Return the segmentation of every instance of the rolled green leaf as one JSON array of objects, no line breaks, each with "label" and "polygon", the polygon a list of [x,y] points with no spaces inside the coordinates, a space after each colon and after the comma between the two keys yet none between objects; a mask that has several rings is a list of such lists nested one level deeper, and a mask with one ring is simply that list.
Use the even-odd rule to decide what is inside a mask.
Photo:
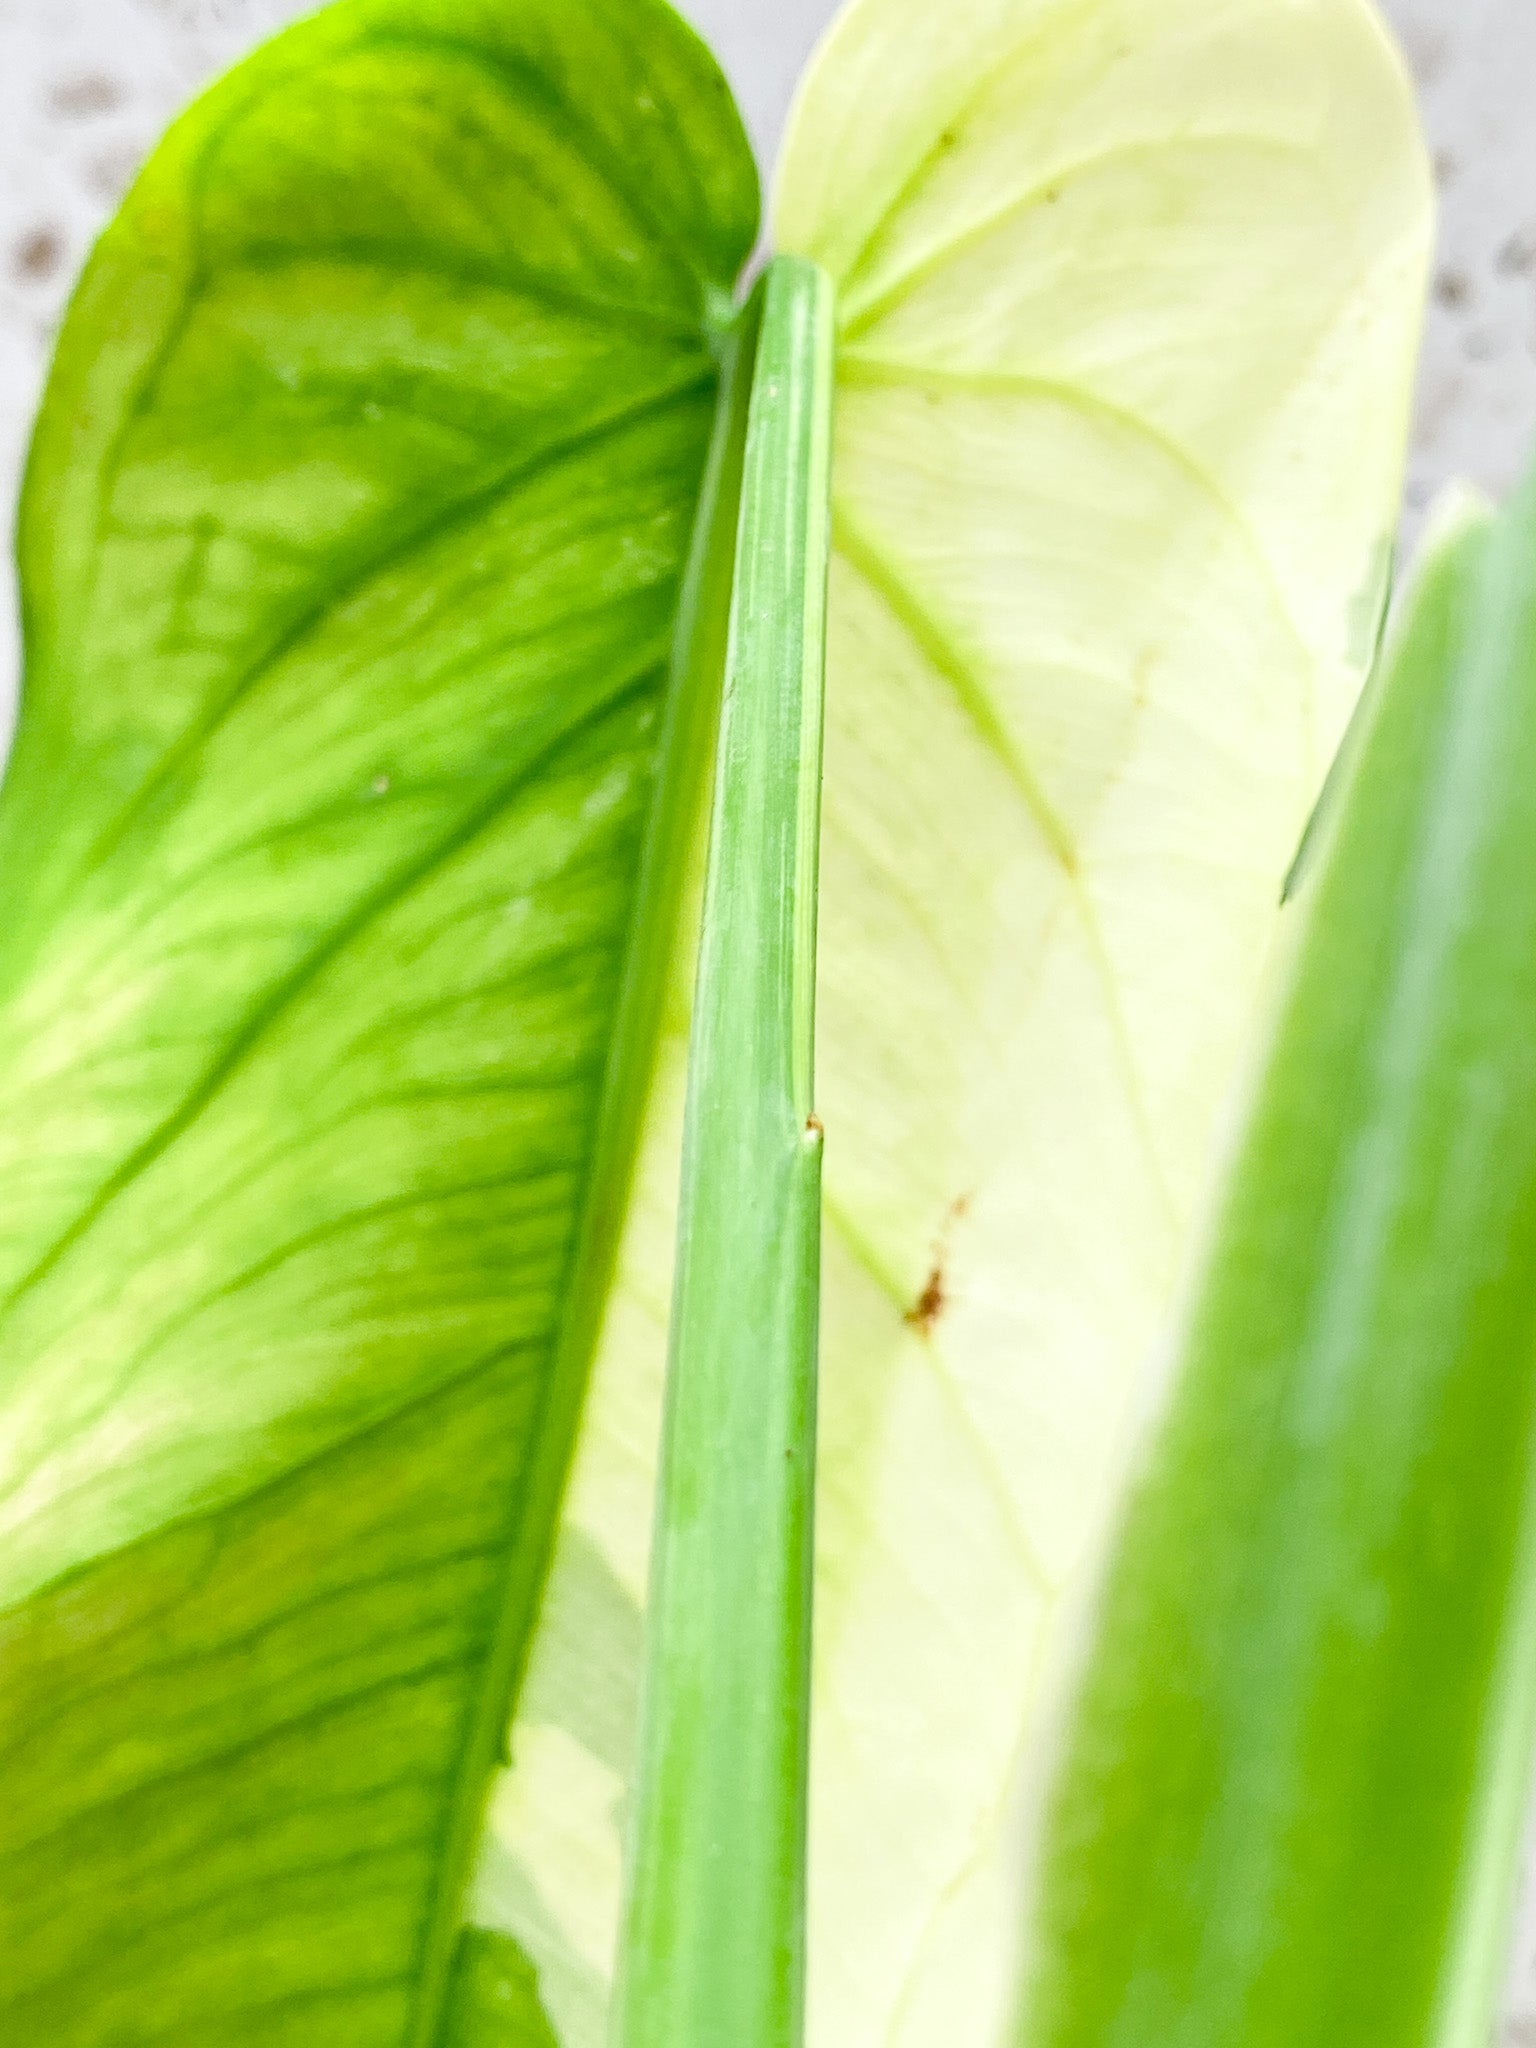
[{"label": "rolled green leaf", "polygon": [[1428,567],[1331,827],[1252,1113],[1188,1323],[1173,1410],[1144,1463],[1120,1537],[1064,1774],[1053,1803],[1021,2042],[1032,2048],[1250,2048],[1463,2048],[1490,2038],[1536,1717],[1536,608],[1536,483],[1492,529],[1464,521]]},{"label": "rolled green leaf", "polygon": [[832,293],[824,273],[798,259],[778,259],[765,277],[742,488],[740,534],[691,1049],[676,1278],[628,1913],[619,1957],[618,2048],[793,2048],[803,2034],[806,1804],[822,1130],[813,1113],[813,1050],[832,388]]}]

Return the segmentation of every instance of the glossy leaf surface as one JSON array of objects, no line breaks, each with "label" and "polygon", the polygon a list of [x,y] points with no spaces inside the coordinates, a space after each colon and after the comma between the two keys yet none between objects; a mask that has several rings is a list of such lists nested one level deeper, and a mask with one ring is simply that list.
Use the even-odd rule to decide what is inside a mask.
[{"label": "glossy leaf surface", "polygon": [[[1429,225],[1429,183],[1404,77],[1373,16],[1355,0],[956,0],[858,0],[810,71],[780,174],[777,237],[834,274],[841,314],[828,693],[818,1090],[827,1132],[809,2011],[812,2048],[991,2048],[1008,2033],[1034,1775],[1207,1172],[1212,1141],[1265,967],[1285,871],[1373,647],[1397,494]],[[568,2048],[600,2048],[633,1740],[633,1694],[659,1406],[686,986],[679,976],[642,1188],[602,1349],[545,1623],[482,1871],[477,1910],[536,1952]]]},{"label": "glossy leaf surface", "polygon": [[1132,1496],[1050,1837],[1041,1960],[1020,2038],[1035,2048],[1330,2042],[1341,2048],[1448,2048],[1492,2038],[1536,1717],[1536,1065],[1529,1028],[1536,987],[1536,487],[1492,530],[1463,528],[1428,570],[1331,836],[1269,1058],[1183,1344],[1177,1402]]},{"label": "glossy leaf surface", "polygon": [[330,9],[245,65],[171,133],[100,247],[69,319],[36,443],[21,528],[28,664],[20,735],[0,806],[0,1359],[0,1746],[9,1794],[0,1828],[0,2032],[9,2044],[432,2044],[451,2037],[545,2040],[530,1970],[506,1943],[478,1938],[451,1986],[464,1880],[537,1593],[614,1243],[712,705],[675,642],[684,570],[714,424],[719,316],[756,231],[756,175],[722,81],[690,33],[652,0],[359,0]]}]

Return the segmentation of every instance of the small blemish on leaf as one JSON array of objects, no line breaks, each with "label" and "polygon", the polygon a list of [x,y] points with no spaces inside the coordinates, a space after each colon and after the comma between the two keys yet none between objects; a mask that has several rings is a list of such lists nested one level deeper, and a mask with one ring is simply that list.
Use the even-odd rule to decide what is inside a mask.
[{"label": "small blemish on leaf", "polygon": [[904,1320],[907,1325],[918,1330],[924,1335],[929,1335],[943,1311],[946,1301],[943,1266],[936,1263],[931,1271],[926,1285],[911,1309],[906,1312]]},{"label": "small blemish on leaf", "polygon": [[929,1336],[946,1307],[948,1299],[947,1270],[953,1229],[969,1213],[972,1197],[963,1193],[950,1205],[933,1248],[933,1262],[924,1288],[902,1320],[925,1336]]},{"label": "small blemish on leaf", "polygon": [[371,785],[372,794],[381,797],[389,793],[392,786],[392,778],[387,774],[381,773],[374,778]]}]

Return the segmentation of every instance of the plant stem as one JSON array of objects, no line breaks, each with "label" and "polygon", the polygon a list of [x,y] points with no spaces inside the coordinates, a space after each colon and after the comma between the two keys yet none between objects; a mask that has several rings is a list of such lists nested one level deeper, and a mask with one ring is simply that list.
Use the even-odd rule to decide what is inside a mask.
[{"label": "plant stem", "polygon": [[614,2037],[619,2048],[792,2048],[802,2036],[821,1134],[812,1109],[815,960],[832,374],[832,288],[814,265],[781,258],[765,274],[747,444],[691,1057],[664,1445],[653,1568],[640,1766]]}]

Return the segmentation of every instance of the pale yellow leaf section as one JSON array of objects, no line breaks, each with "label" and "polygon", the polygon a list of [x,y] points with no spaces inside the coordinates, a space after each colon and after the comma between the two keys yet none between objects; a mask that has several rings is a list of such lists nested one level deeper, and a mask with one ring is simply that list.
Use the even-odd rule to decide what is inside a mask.
[{"label": "pale yellow leaf section", "polygon": [[[813,1798],[810,2048],[996,2048],[1007,2032],[1034,1800],[1124,1460],[1150,1398],[1164,1328],[1274,934],[1282,877],[1369,660],[1393,528],[1430,225],[1430,186],[1401,66],[1361,0],[859,0],[834,32],[804,87],[779,189],[778,240],[832,270],[842,305],[823,892],[820,1075],[828,1199]],[[567,1546],[600,1552],[613,1584],[643,1602],[686,1027],[679,997],[567,1512]],[[591,1906],[555,1900],[570,1850],[521,1834],[515,1848],[556,1934],[493,1879],[513,1845],[490,1843],[478,1910],[559,1966],[558,1942],[592,1960]],[[613,1631],[587,1571],[557,1570],[533,1676],[542,1718],[562,1685],[572,1728],[586,1711],[571,1641]],[[528,1812],[539,1795],[521,1750],[496,1813]],[[601,2048],[600,1997],[561,2030],[565,2048]]]},{"label": "pale yellow leaf section", "polygon": [[675,1244],[693,971],[702,893],[704,844],[701,831],[672,976],[636,1175],[542,1614],[509,1743],[509,1763],[493,1791],[470,1915],[477,1923],[513,1935],[536,1967],[542,2000],[564,2048],[606,2048],[628,1788],[633,1766]]},{"label": "pale yellow leaf section", "polygon": [[1016,1968],[1030,1813],[1080,1619],[1272,939],[1282,874],[1362,678],[1395,509],[1429,228],[1429,186],[1404,80],[1374,18],[1354,0],[866,0],[846,14],[804,89],[778,196],[778,237],[838,277],[842,328],[823,930],[821,1074],[831,1232],[812,1899],[812,2048],[926,2048],[1001,2040]]}]

